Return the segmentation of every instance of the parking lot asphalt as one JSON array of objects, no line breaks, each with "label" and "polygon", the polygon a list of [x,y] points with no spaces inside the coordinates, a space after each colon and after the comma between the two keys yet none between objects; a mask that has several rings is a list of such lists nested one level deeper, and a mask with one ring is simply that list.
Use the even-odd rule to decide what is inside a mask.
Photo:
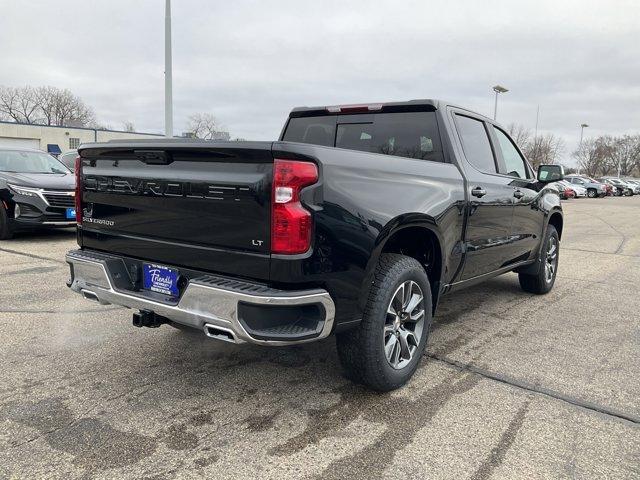
[{"label": "parking lot asphalt", "polygon": [[88,302],[65,288],[68,271],[63,254],[75,245],[74,232],[28,234],[0,244],[0,359],[0,478],[363,478],[640,478],[640,197],[583,199],[564,202],[565,224],[557,282],[551,294],[536,297],[521,291],[514,273],[444,298],[434,321],[428,352],[414,378],[405,388],[382,396],[353,385],[341,375],[333,339],[294,348],[237,347],[164,326],[155,330],[131,327],[131,310]]}]

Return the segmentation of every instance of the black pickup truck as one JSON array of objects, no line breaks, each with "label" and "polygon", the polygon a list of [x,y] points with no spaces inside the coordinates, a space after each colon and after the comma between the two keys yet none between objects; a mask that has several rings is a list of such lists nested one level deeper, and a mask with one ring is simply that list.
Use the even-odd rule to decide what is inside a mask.
[{"label": "black pickup truck", "polygon": [[542,166],[535,177],[532,168],[504,129],[490,119],[442,101],[420,100],[406,102],[293,109],[278,142],[216,142],[172,139],[153,141],[116,141],[81,145],[76,165],[79,250],[70,251],[66,258],[71,270],[68,286],[90,300],[131,307],[135,327],[166,325],[197,328],[209,337],[229,342],[279,346],[319,340],[335,333],[340,359],[349,377],[382,392],[400,387],[413,375],[424,351],[433,315],[441,295],[509,271],[517,271],[522,289],[541,295],[553,287],[564,220],[557,191],[546,184],[563,178],[561,166]]}]

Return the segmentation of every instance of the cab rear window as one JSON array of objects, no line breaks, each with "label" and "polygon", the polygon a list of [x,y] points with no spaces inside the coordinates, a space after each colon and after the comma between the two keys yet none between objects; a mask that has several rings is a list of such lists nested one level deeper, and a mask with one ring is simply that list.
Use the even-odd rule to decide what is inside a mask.
[{"label": "cab rear window", "polygon": [[436,119],[434,112],[400,112],[398,113],[384,113],[363,115],[303,117],[290,119],[283,137],[283,141],[299,142],[325,146],[329,146],[389,155],[443,162],[443,157]]}]

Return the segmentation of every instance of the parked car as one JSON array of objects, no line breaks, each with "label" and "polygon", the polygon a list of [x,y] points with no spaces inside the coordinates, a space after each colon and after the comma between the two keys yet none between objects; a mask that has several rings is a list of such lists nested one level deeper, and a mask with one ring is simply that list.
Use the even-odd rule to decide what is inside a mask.
[{"label": "parked car", "polygon": [[564,180],[563,179],[564,184],[575,192],[575,197],[578,198],[578,197],[583,198],[588,196],[588,192],[587,188],[584,187],[579,184],[573,183],[568,182],[570,181]]},{"label": "parked car", "polygon": [[567,200],[571,198],[575,198],[576,194],[572,187],[568,187],[565,183],[559,182],[555,182],[548,185],[557,188],[557,190],[561,200]]},{"label": "parked car", "polygon": [[634,194],[640,194],[640,182],[637,181],[633,179],[623,179],[624,182],[632,189]]},{"label": "parked car", "polygon": [[79,151],[77,196],[79,250],[69,251],[70,288],[90,300],[132,307],[135,327],[157,327],[165,323],[198,329],[211,338],[240,344],[285,345],[314,341],[336,334],[338,355],[349,377],[381,391],[399,388],[413,375],[424,353],[433,314],[442,295],[506,272],[517,271],[522,289],[539,295],[551,291],[556,277],[563,216],[558,194],[547,184],[563,179],[562,166],[542,165],[536,175],[506,130],[489,118],[441,101],[421,100],[407,102],[293,109],[278,142],[222,142],[170,139],[85,144]]},{"label": "parked car", "polygon": [[62,162],[71,172],[75,172],[75,161],[78,155],[77,150],[70,150],[58,156],[58,160]]},{"label": "parked car", "polygon": [[52,156],[39,150],[20,148],[0,148],[0,240],[10,239],[15,232],[37,228],[64,227],[75,226],[76,222],[74,195],[74,176],[62,163]]},{"label": "parked car", "polygon": [[[567,182],[571,183],[573,185],[578,186],[586,190],[586,194],[589,198],[604,197],[606,194],[606,189],[603,184],[592,179],[588,177],[579,175],[567,175],[565,178]],[[579,197],[581,195],[577,192]]]},{"label": "parked car", "polygon": [[565,181],[558,181],[560,182],[555,182],[551,185],[556,187],[558,191],[560,198],[564,200],[570,199],[576,197],[576,193],[571,184]]},{"label": "parked car", "polygon": [[634,190],[633,186],[628,184],[623,180],[619,178],[611,178],[612,181],[622,186],[623,188],[623,194],[627,196],[633,196],[634,194]]},{"label": "parked car", "polygon": [[605,182],[602,184],[605,186],[606,190],[606,196],[612,196],[616,194],[615,188],[610,184]]},{"label": "parked car", "polygon": [[633,195],[632,189],[625,184],[616,178],[604,177],[599,180],[610,185],[614,188],[614,196],[621,196],[625,195],[628,196]]}]

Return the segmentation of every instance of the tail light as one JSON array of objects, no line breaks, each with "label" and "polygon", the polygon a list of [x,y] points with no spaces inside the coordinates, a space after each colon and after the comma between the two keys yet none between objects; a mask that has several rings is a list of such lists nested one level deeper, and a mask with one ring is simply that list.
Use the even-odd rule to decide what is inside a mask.
[{"label": "tail light", "polygon": [[75,160],[75,205],[76,221],[78,225],[82,225],[82,160],[79,155]]},{"label": "tail light", "polygon": [[312,220],[311,213],[303,207],[300,201],[300,191],[305,187],[318,182],[318,173],[317,166],[311,162],[275,159],[273,170],[271,247],[272,253],[283,254],[297,254],[306,252],[310,248],[311,240]]}]

